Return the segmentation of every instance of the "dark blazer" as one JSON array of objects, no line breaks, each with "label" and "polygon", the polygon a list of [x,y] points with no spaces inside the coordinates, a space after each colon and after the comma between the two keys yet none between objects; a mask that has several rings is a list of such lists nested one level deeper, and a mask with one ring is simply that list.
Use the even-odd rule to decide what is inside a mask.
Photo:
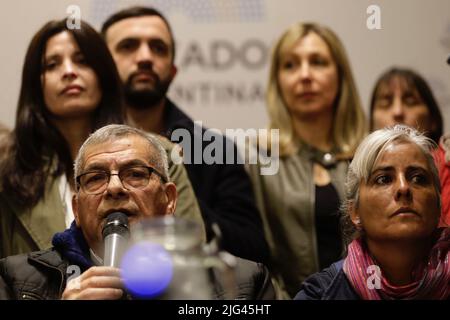
[{"label": "dark blazer", "polygon": [[343,260],[340,260],[322,271],[314,274],[310,276],[303,282],[299,292],[297,294],[294,299],[297,300],[360,300],[360,298],[352,287],[343,270]]},{"label": "dark blazer", "polygon": [[[185,129],[191,135],[191,150],[183,150],[186,169],[199,203],[202,215],[205,221],[208,241],[213,237],[212,225],[216,223],[220,228],[222,240],[221,245],[223,249],[236,256],[258,262],[267,263],[269,255],[268,245],[265,239],[261,219],[255,201],[250,179],[242,164],[207,164],[203,162],[199,164],[194,164],[196,145],[201,147],[202,153],[211,142],[204,142],[202,137],[206,129],[195,124],[191,119],[168,99],[164,111],[164,124],[165,130],[162,134],[174,142],[183,145],[183,141],[177,141],[171,134],[177,129]],[[214,139],[222,140],[223,161],[227,153],[233,152],[237,161],[237,149],[234,143],[220,134],[215,134]],[[186,163],[189,159],[192,164]]]}]

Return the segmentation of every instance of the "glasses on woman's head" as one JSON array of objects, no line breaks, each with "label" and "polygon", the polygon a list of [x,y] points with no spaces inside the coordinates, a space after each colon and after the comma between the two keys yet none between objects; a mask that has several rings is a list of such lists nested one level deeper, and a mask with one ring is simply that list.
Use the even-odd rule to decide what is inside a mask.
[{"label": "glasses on woman's head", "polygon": [[149,183],[152,173],[157,174],[164,183],[167,182],[167,178],[155,169],[155,168],[147,166],[135,166],[122,169],[117,173],[112,173],[102,170],[94,170],[83,173],[76,177],[77,186],[83,190],[86,194],[95,195],[103,193],[106,189],[112,175],[117,175],[119,178],[124,188],[128,190],[145,188]]}]

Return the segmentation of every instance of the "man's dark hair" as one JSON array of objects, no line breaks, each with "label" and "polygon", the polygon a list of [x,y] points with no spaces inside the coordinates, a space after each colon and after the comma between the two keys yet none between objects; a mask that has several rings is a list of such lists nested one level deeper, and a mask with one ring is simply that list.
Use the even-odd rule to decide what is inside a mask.
[{"label": "man's dark hair", "polygon": [[123,107],[123,100],[120,79],[113,59],[101,36],[87,22],[81,21],[80,28],[70,29],[67,25],[67,21],[64,19],[47,22],[34,36],[27,50],[23,67],[21,87],[17,109],[15,127],[6,140],[5,150],[0,150],[0,183],[5,193],[14,201],[23,207],[32,207],[43,198],[47,179],[50,175],[57,176],[65,172],[68,177],[72,176],[73,164],[68,143],[51,120],[53,116],[46,106],[41,82],[41,78],[45,71],[45,52],[48,40],[59,33],[66,32],[70,33],[73,37],[85,59],[88,66],[93,69],[98,80],[102,94],[101,100],[92,115],[91,124],[93,131],[109,123],[120,123],[124,122]]},{"label": "man's dark hair", "polygon": [[163,20],[167,27],[171,38],[172,44],[172,59],[175,60],[175,43],[173,34],[170,25],[168,21],[161,12],[154,8],[148,7],[134,6],[117,12],[109,17],[103,24],[101,28],[101,34],[106,41],[106,34],[108,29],[114,24],[122,20],[130,18],[148,16],[158,16]]}]

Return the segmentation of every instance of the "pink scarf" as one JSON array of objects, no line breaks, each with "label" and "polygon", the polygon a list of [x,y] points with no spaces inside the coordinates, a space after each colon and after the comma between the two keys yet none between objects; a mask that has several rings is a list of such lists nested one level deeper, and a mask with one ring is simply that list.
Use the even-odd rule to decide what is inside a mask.
[{"label": "pink scarf", "polygon": [[432,248],[429,257],[428,263],[423,263],[416,268],[413,273],[413,280],[410,284],[398,287],[390,284],[387,279],[383,277],[382,271],[375,275],[376,269],[380,270],[369,253],[366,246],[361,239],[357,239],[351,242],[348,248],[348,254],[344,261],[343,270],[355,291],[362,299],[367,300],[418,299],[434,299],[439,300],[448,299],[450,295],[450,255],[449,251],[450,245],[450,228],[442,228],[438,230],[438,239]]}]

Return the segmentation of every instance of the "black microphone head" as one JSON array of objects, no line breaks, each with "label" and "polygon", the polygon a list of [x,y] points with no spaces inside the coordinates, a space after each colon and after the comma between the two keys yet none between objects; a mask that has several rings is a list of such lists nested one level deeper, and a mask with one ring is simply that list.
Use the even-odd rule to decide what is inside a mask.
[{"label": "black microphone head", "polygon": [[128,217],[125,213],[121,212],[115,212],[111,213],[107,216],[105,225],[103,227],[102,233],[103,239],[109,235],[113,233],[116,233],[122,236],[127,237],[128,237],[129,233],[128,222]]}]

